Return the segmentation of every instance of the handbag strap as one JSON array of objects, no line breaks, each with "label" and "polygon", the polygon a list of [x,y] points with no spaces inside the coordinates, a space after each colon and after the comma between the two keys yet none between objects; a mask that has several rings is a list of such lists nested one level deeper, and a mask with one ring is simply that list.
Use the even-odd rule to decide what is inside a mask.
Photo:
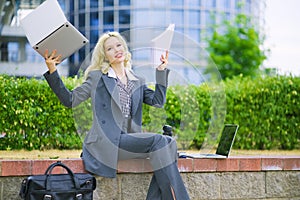
[{"label": "handbag strap", "polygon": [[68,173],[72,179],[75,187],[76,189],[80,189],[80,185],[78,180],[74,174],[71,169],[62,163],[60,162],[62,161],[58,161],[55,163],[51,164],[45,172],[46,178],[45,182],[46,186],[46,190],[51,190],[51,186],[50,181],[53,169],[56,167],[61,167],[65,169]]}]

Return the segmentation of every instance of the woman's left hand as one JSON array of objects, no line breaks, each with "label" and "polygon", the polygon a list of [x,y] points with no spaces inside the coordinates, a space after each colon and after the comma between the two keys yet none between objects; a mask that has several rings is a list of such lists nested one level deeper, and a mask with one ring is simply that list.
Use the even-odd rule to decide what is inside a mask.
[{"label": "woman's left hand", "polygon": [[168,53],[169,53],[167,49],[166,52],[165,57],[162,53],[160,60],[162,63],[156,68],[159,70],[163,70],[167,67],[168,63]]}]

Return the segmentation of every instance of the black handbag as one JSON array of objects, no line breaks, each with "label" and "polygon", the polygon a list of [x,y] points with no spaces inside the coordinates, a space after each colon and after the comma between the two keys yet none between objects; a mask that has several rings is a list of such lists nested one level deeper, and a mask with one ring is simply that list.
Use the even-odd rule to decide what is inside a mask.
[{"label": "black handbag", "polygon": [[[36,175],[30,176],[23,180],[21,184],[21,188],[19,194],[22,199],[29,200],[93,200],[93,192],[96,187],[96,181],[95,177],[90,174],[86,173],[74,173],[65,165],[59,161],[58,162],[51,164],[46,171],[44,175]],[[58,166],[63,168],[67,170],[68,174],[52,174],[53,169]]]}]

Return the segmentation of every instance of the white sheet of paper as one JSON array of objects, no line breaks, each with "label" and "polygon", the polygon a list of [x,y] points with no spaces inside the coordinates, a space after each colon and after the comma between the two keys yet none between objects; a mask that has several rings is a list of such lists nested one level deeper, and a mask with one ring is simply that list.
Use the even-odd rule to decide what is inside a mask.
[{"label": "white sheet of paper", "polygon": [[34,10],[22,19],[21,19],[20,23],[31,46],[35,45],[53,32],[66,22],[67,22],[67,20],[57,0],[48,0],[44,2]]},{"label": "white sheet of paper", "polygon": [[169,50],[171,46],[172,41],[175,27],[175,24],[170,24],[165,31],[153,39],[151,40],[152,48],[152,57],[154,65],[154,67],[155,67],[161,64],[160,58],[162,54],[165,55],[166,50]]}]

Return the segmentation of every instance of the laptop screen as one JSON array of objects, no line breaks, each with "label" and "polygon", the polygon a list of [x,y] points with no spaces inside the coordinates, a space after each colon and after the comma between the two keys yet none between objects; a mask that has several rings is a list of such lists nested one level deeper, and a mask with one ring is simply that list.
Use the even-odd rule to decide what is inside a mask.
[{"label": "laptop screen", "polygon": [[226,124],[224,127],[217,150],[216,154],[227,156],[228,156],[233,144],[234,140],[238,127],[238,125],[230,124]]}]

